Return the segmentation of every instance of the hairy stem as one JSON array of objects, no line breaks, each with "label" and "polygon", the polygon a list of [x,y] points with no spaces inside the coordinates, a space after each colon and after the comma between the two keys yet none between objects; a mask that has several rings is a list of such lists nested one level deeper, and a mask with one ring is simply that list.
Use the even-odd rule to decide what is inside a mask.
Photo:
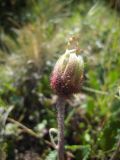
[{"label": "hairy stem", "polygon": [[65,106],[65,102],[63,98],[59,97],[58,100],[57,105],[57,109],[58,115],[57,113],[58,127],[58,160],[64,160],[64,116]]}]

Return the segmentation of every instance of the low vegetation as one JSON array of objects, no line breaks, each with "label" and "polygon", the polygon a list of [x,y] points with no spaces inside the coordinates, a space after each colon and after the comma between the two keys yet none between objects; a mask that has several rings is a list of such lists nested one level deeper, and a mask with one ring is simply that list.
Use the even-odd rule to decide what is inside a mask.
[{"label": "low vegetation", "polygon": [[76,94],[69,100],[67,102],[65,109],[65,148],[66,160],[108,160],[113,157],[116,160],[120,159],[119,151],[120,131],[120,47],[119,43],[120,35],[120,23],[119,12],[112,8],[106,3],[102,1],[82,1],[78,3],[77,0],[72,2],[66,1],[53,0],[52,2],[46,0],[35,3],[32,8],[28,7],[34,18],[30,18],[23,23],[19,22],[15,19],[16,24],[20,24],[20,28],[11,27],[16,36],[14,38],[6,32],[4,26],[0,25],[1,34],[0,35],[0,57],[1,55],[0,64],[0,155],[3,160],[56,160],[57,153],[52,146],[50,141],[49,132],[49,128],[57,128],[56,115],[56,96],[52,91],[50,87],[50,76],[53,66],[60,55],[64,53],[67,47],[67,40],[73,35],[79,37],[79,45],[81,49],[81,55],[83,56],[85,63],[85,80],[80,94]]}]

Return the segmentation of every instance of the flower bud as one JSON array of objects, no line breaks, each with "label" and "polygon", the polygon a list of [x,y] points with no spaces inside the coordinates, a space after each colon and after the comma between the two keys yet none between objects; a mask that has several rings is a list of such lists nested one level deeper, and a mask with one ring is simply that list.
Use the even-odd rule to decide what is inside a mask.
[{"label": "flower bud", "polygon": [[66,50],[66,51],[58,60],[53,70],[51,77],[51,87],[59,96],[63,96],[67,97],[73,94],[73,93],[77,93],[80,92],[81,87],[83,80],[84,65],[83,58],[81,56],[77,56],[76,53],[76,49],[71,49],[73,50]]}]

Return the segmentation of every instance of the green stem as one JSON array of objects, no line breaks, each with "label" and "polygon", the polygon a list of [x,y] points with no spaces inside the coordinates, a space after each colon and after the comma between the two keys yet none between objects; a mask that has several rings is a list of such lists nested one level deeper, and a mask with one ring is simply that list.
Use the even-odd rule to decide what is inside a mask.
[{"label": "green stem", "polygon": [[[82,86],[83,90],[93,93],[94,93],[107,96],[111,95],[113,95],[108,92],[99,90],[98,90],[91,88],[83,86],[83,88]],[[120,96],[114,94],[113,97],[118,99],[119,100],[120,100]]]},{"label": "green stem", "polygon": [[57,105],[57,109],[58,115],[57,113],[58,127],[58,160],[64,160],[64,118],[65,106],[65,102],[63,98],[59,97],[58,100]]},{"label": "green stem", "polygon": [[120,138],[117,144],[116,149],[110,159],[111,160],[116,160],[117,157],[120,153]]},{"label": "green stem", "polygon": [[36,138],[40,138],[33,130],[29,128],[17,121],[13,119],[8,117],[7,119],[8,121],[13,123],[22,128],[24,131],[25,132]]}]

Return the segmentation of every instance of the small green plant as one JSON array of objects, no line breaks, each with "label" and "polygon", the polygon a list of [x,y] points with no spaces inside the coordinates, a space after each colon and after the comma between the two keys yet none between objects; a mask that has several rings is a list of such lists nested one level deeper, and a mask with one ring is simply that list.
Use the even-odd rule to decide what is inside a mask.
[{"label": "small green plant", "polygon": [[[64,160],[64,121],[65,103],[66,99],[68,99],[70,98],[72,94],[80,92],[83,80],[84,64],[83,59],[81,56],[77,56],[76,53],[78,50],[78,49],[74,43],[72,47],[76,47],[69,50],[68,48],[65,53],[65,54],[62,55],[58,60],[53,70],[53,72],[51,78],[51,85],[52,89],[56,92],[58,96],[57,103],[57,108],[58,116],[57,114],[58,126],[58,143],[59,144],[55,145],[54,141],[52,141],[55,148],[58,152],[58,160]],[[75,37],[71,38],[68,46],[70,45],[72,44],[70,43],[75,41]]]}]

